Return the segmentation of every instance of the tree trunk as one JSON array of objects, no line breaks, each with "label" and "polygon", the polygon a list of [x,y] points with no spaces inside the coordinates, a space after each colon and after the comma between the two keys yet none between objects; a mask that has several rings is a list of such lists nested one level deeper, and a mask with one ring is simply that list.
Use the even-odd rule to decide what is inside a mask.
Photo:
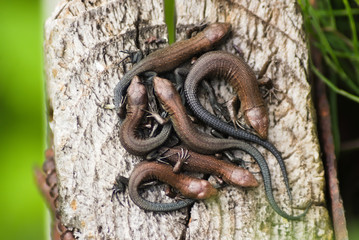
[{"label": "tree trunk", "polygon": [[[268,140],[276,146],[284,158],[293,195],[293,204],[289,201],[279,166],[275,158],[263,148],[258,147],[266,159],[270,169],[275,198],[283,210],[296,215],[301,213],[310,200],[314,203],[302,221],[289,221],[281,217],[272,210],[266,199],[261,174],[255,175],[261,185],[256,189],[245,189],[229,186],[222,189],[214,199],[199,201],[191,208],[167,213],[145,212],[132,203],[126,191],[120,198],[121,202],[111,200],[111,189],[118,174],[129,176],[133,168],[141,159],[126,152],[120,145],[118,118],[114,110],[104,109],[104,104],[113,104],[113,89],[125,72],[131,68],[131,64],[118,64],[127,55],[119,51],[145,49],[145,40],[152,36],[166,39],[167,33],[164,18],[163,1],[74,0],[61,2],[45,24],[45,57],[47,80],[47,93],[49,105],[49,124],[52,132],[60,195],[60,211],[64,225],[74,229],[75,236],[81,239],[290,239],[333,239],[333,232],[325,200],[325,181],[315,123],[316,119],[311,93],[311,86],[308,80],[308,51],[301,14],[295,0],[286,0],[281,2],[263,1],[216,0],[208,1],[176,1],[177,25],[177,39],[183,39],[186,28],[199,23],[204,19],[208,22],[230,22],[232,26],[232,35],[220,48],[234,53],[234,44],[242,50],[244,59],[258,75],[271,78],[279,93],[279,100],[270,101],[266,98],[269,114],[270,124]],[[234,95],[223,81],[211,81],[223,97],[222,102]],[[146,198],[154,201],[166,198],[160,186],[153,186],[147,193]],[[244,159],[251,162],[247,164],[250,172],[259,172],[259,167],[247,156],[237,152]],[[202,102],[207,104],[206,97],[202,96]]]}]

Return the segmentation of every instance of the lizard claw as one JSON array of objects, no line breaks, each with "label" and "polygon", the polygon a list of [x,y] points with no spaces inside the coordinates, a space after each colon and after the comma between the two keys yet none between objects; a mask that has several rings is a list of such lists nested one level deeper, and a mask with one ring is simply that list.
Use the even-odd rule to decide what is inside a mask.
[{"label": "lizard claw", "polygon": [[178,161],[177,162],[173,168],[173,172],[175,173],[179,173],[181,169],[183,164],[186,164],[186,162],[190,156],[189,152],[188,154],[188,149],[185,149],[181,148],[181,152],[179,152],[177,153],[178,157]]},{"label": "lizard claw", "polygon": [[278,101],[283,100],[278,98],[277,93],[282,93],[283,91],[279,89],[274,87],[273,82],[270,78],[266,77],[262,77],[262,78],[258,80],[259,85],[264,86],[265,86],[263,98],[265,98],[269,96],[269,102],[272,103],[272,95]]},{"label": "lizard claw", "polygon": [[128,185],[128,178],[126,178],[120,175],[119,174],[116,178],[116,181],[112,188],[108,189],[108,190],[112,190],[111,201],[112,203],[115,196],[117,200],[122,206],[122,204],[119,198],[120,194],[124,193],[127,185]]},{"label": "lizard claw", "polygon": [[280,101],[284,98],[279,99],[277,93],[282,93],[283,91],[277,88],[273,87],[269,89],[265,89],[265,94],[263,96],[265,99],[268,95],[269,97],[269,102],[272,103],[273,103],[272,98],[273,95],[274,97],[277,101]]},{"label": "lizard claw", "polygon": [[160,125],[163,125],[167,123],[168,122],[168,118],[163,118],[160,114],[150,111],[149,111],[145,109],[142,110],[148,113],[150,114],[146,117],[151,117],[155,119]]}]

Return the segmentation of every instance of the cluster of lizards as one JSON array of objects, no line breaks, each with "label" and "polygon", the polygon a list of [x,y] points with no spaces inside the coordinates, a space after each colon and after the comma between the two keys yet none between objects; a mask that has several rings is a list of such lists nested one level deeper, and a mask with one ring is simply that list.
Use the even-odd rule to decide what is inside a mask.
[{"label": "cluster of lizards", "polygon": [[[226,183],[242,187],[258,187],[257,179],[248,170],[237,164],[236,160],[227,150],[240,150],[250,155],[259,165],[262,175],[267,198],[271,206],[280,216],[292,220],[298,220],[307,213],[310,203],[303,213],[295,216],[287,213],[278,206],[273,196],[270,173],[267,163],[261,153],[247,142],[255,143],[264,147],[274,155],[278,162],[282,172],[289,197],[292,199],[284,162],[278,150],[266,140],[268,131],[268,114],[254,73],[241,57],[222,51],[210,51],[226,37],[231,29],[231,25],[227,23],[214,23],[208,25],[194,36],[185,40],[179,41],[165,48],[155,51],[133,66],[131,70],[127,72],[117,85],[114,91],[115,108],[121,120],[120,139],[122,146],[131,154],[144,157],[146,160],[137,165],[128,179],[120,176],[116,179],[116,183],[113,189],[113,197],[123,192],[128,184],[129,194],[134,203],[144,210],[161,212],[177,210],[190,205],[197,199],[204,199],[217,195],[217,189],[204,179],[199,179],[185,174],[184,171],[195,172],[217,176]],[[214,77],[224,79],[232,86],[241,102],[241,111],[247,123],[256,131],[258,135],[242,129],[215,116],[202,106],[198,98],[198,93],[202,79]],[[181,193],[184,199],[170,203],[151,202],[143,198],[139,193],[140,184],[150,180],[158,180],[168,184]],[[200,121],[217,131],[216,137],[199,130],[188,115],[185,103],[196,117]],[[220,152],[226,153],[233,163],[218,159],[213,155]],[[189,67],[178,68],[199,54],[203,54]],[[173,130],[181,142],[181,146],[174,146],[171,139]],[[158,76],[158,74],[174,72],[168,79]],[[217,133],[226,135],[233,138],[225,138]],[[152,116],[157,122],[149,120]],[[149,105],[151,111],[147,110]]]}]

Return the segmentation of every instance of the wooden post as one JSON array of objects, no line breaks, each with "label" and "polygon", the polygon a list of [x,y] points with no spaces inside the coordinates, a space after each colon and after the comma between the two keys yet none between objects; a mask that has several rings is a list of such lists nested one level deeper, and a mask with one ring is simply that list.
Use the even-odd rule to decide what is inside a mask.
[{"label": "wooden post", "polygon": [[[118,119],[114,111],[105,109],[104,104],[113,104],[113,89],[124,73],[124,66],[118,63],[126,56],[119,51],[145,49],[145,40],[152,36],[167,38],[163,4],[161,0],[147,1],[131,0],[111,1],[100,0],[70,1],[61,1],[45,25],[45,57],[49,106],[49,123],[52,131],[60,197],[60,208],[64,225],[74,229],[74,234],[81,239],[290,239],[333,239],[333,232],[326,205],[324,192],[325,180],[316,130],[316,118],[311,96],[311,86],[308,80],[308,50],[303,25],[303,20],[296,1],[287,0],[280,2],[266,1],[221,1],[177,0],[176,5],[178,38],[183,38],[185,29],[205,19],[209,22],[231,22],[233,35],[220,48],[234,53],[233,43],[242,50],[244,59],[258,74],[272,79],[275,87],[280,90],[279,100],[270,101],[266,98],[270,118],[269,139],[281,152],[286,164],[293,195],[293,204],[289,201],[279,167],[274,157],[267,151],[259,147],[267,161],[271,172],[275,198],[282,209],[293,214],[300,214],[310,200],[314,203],[303,221],[289,221],[281,217],[272,210],[266,199],[260,173],[255,174],[261,185],[255,189],[242,189],[230,186],[223,188],[215,199],[197,202],[192,208],[168,213],[145,212],[132,203],[127,192],[120,197],[121,203],[111,201],[111,188],[118,173],[128,177],[133,168],[141,159],[128,154],[121,146],[118,135]],[[216,90],[221,92],[224,101],[234,95],[224,82],[212,81]],[[160,186],[154,186],[147,193],[147,198],[153,200],[166,198]],[[247,167],[253,172],[259,171],[259,167],[248,157],[238,151],[237,155],[250,162]],[[126,64],[127,71],[132,65]],[[203,102],[208,103],[204,95]]]}]

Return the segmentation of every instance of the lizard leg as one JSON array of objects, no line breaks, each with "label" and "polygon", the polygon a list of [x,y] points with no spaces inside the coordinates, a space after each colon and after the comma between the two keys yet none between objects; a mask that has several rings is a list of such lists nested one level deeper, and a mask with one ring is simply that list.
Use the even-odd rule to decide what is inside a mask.
[{"label": "lizard leg", "polygon": [[181,170],[183,164],[186,164],[186,162],[190,156],[190,155],[187,149],[183,150],[185,149],[181,148],[181,152],[179,153],[178,154],[178,158],[177,162],[173,168],[173,172],[175,173],[179,173]]}]

